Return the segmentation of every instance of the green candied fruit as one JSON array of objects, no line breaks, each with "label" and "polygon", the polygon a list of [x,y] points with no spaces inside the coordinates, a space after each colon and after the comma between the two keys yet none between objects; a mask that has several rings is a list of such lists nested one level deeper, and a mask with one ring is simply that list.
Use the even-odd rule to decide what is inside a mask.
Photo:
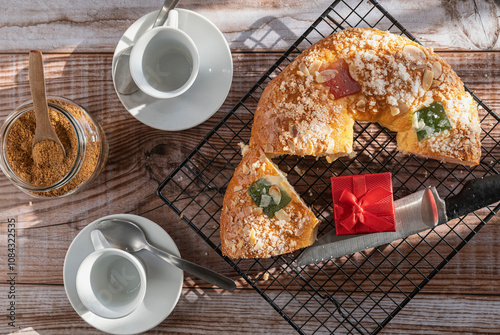
[{"label": "green candied fruit", "polygon": [[444,109],[443,105],[441,101],[435,101],[427,107],[421,109],[414,112],[412,121],[413,127],[417,134],[418,142],[428,137],[452,128],[450,121]]},{"label": "green candied fruit", "polygon": [[274,217],[275,213],[284,208],[292,199],[285,190],[280,187],[276,185],[279,190],[280,194],[280,199],[279,204],[275,202],[272,195],[270,194],[270,190],[273,185],[264,177],[258,180],[252,184],[249,188],[247,192],[257,206],[262,208],[263,212],[270,218]]}]

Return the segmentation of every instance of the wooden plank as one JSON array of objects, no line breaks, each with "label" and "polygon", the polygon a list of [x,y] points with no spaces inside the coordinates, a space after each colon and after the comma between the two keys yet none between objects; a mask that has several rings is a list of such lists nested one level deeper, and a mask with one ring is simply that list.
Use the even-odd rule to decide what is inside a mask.
[{"label": "wooden plank", "polygon": [[421,294],[414,298],[384,329],[380,334],[497,334],[500,332],[498,328],[500,317],[498,310],[500,303],[500,298],[497,296],[469,296],[465,293],[462,295],[433,295]]},{"label": "wooden plank", "polygon": [[[151,0],[143,1],[139,4],[128,1],[112,1],[104,2],[94,0],[80,3],[4,0],[0,4],[3,9],[2,22],[0,29],[2,52],[25,52],[31,49],[38,49],[48,52],[112,52],[122,34],[135,20],[152,11],[159,9],[161,2]],[[282,51],[288,49],[291,45],[332,2],[331,0],[317,0],[312,2],[293,0],[283,5],[273,1],[251,2],[240,0],[217,2],[194,0],[184,0],[180,7],[195,11],[207,17],[223,32],[233,51],[246,50],[265,50]],[[412,1],[382,0],[379,2],[416,37],[425,45],[439,49],[490,50],[499,48],[499,9],[497,3],[491,0],[437,2],[430,0],[416,2]],[[343,26],[355,25],[363,19],[371,24],[378,22],[381,15],[375,11],[370,11],[372,5],[365,2],[355,10],[360,15],[352,14]],[[342,3],[335,9],[345,17],[351,12],[351,8]],[[390,21],[384,20],[378,24],[381,29],[387,29],[390,25]],[[353,7],[358,3],[347,1]]]},{"label": "wooden plank", "polygon": [[[65,96],[80,103],[103,124],[107,132],[117,132],[122,133],[132,125],[140,132],[148,131],[153,136],[185,136],[191,131],[169,133],[149,129],[135,120],[126,112],[115,94],[111,80],[111,56],[100,54],[93,55],[69,54],[62,55],[45,55],[45,62],[48,94]],[[498,109],[499,103],[496,93],[500,85],[495,79],[500,73],[496,65],[500,60],[500,54],[492,52],[490,53],[445,53],[441,54],[450,64],[472,90],[494,109]],[[272,54],[241,54],[235,53],[233,56],[235,73],[232,87],[229,95],[219,114],[204,124],[194,130],[197,134],[212,128],[215,124],[254,84],[280,56]],[[2,69],[0,76],[0,118],[5,118],[8,113],[30,97],[27,74],[27,53],[19,55],[4,55],[0,57],[0,62]],[[144,138],[140,143],[147,142],[151,138]],[[198,141],[199,137],[192,140]]]},{"label": "wooden plank", "polygon": [[[218,334],[222,333],[241,334],[292,334],[293,329],[276,311],[255,292],[248,290],[241,290],[231,294],[196,288],[184,289],[176,307],[170,316],[162,323],[144,334],[175,333]],[[422,294],[415,297],[388,325],[381,334],[414,334],[418,333],[435,334],[451,333],[458,334],[472,334],[497,333],[500,326],[500,314],[498,310],[500,299],[498,295],[477,296],[465,293],[461,295],[445,294]],[[15,327],[11,327],[5,322],[0,323],[0,331],[5,334],[18,331],[22,334],[52,334],[57,335],[70,334],[102,334],[81,319],[71,307],[62,286],[43,286],[24,285],[18,286],[19,294],[16,300],[16,318]],[[335,334],[345,334],[349,330],[339,325],[338,315],[331,316],[321,308],[317,314],[319,320],[313,319],[304,325],[312,311],[303,310],[291,319],[308,334],[317,330],[319,335],[328,333],[325,327],[321,327],[321,321],[331,330],[335,330]],[[386,316],[383,309],[376,308],[370,315],[380,324]],[[377,324],[373,323],[365,327],[373,331]],[[272,299],[280,300],[279,295],[273,294]],[[387,310],[392,306],[384,305]],[[365,325],[371,323],[365,319]]]}]

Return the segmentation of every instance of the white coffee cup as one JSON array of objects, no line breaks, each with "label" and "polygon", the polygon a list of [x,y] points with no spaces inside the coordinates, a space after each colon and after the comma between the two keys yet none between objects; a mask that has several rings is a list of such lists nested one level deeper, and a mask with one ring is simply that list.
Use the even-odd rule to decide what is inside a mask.
[{"label": "white coffee cup", "polygon": [[92,242],[96,250],[86,257],[78,269],[76,279],[76,287],[78,295],[81,301],[86,308],[93,313],[104,318],[114,319],[123,317],[131,313],[141,304],[144,299],[146,291],[146,272],[142,263],[133,255],[125,251],[110,247],[103,238],[101,231],[95,230],[91,232]]},{"label": "white coffee cup", "polygon": [[191,38],[184,32],[178,28],[178,11],[171,10],[165,26],[156,27],[147,31],[137,40],[132,49],[130,56],[130,71],[134,81],[141,91],[153,97],[161,99],[167,99],[177,97],[189,89],[196,79],[199,69],[199,54],[196,46]]}]

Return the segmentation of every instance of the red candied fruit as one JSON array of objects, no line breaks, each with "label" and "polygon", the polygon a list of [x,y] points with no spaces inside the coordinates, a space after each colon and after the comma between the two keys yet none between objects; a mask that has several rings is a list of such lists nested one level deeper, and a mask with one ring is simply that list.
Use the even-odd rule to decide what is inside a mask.
[{"label": "red candied fruit", "polygon": [[350,76],[349,69],[348,65],[344,59],[340,59],[330,64],[326,68],[322,68],[320,73],[325,73],[327,77],[325,83],[329,88],[330,92],[334,95],[335,99],[339,99],[346,96],[357,93],[357,92],[361,91],[361,86]]}]

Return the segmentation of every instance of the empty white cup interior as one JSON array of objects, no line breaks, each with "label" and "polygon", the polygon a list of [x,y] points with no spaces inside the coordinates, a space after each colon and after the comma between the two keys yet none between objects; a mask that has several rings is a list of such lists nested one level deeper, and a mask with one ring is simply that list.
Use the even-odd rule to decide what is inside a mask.
[{"label": "empty white cup interior", "polygon": [[111,248],[103,248],[95,251],[85,258],[78,270],[76,280],[76,287],[79,297],[83,304],[88,310],[101,317],[113,319],[123,317],[131,313],[140,305],[144,298],[146,291],[146,275],[145,270],[141,262],[134,256],[122,250]]},{"label": "empty white cup interior", "polygon": [[151,96],[162,99],[173,98],[185,92],[194,82],[197,76],[199,69],[199,54],[196,46],[190,37],[184,31],[177,29],[177,11],[171,11],[167,22],[168,26],[157,27],[149,30],[144,33],[133,46],[130,57],[130,69],[133,80],[142,91]]}]

